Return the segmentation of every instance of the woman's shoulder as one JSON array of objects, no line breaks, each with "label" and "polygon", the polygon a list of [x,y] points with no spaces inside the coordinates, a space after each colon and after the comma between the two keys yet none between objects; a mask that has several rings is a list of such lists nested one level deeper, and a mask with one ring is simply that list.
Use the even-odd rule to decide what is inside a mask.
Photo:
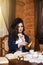
[{"label": "woman's shoulder", "polygon": [[29,41],[29,36],[26,34],[24,34],[25,39],[28,39]]},{"label": "woman's shoulder", "polygon": [[10,39],[12,37],[10,33],[9,32],[8,36]]},{"label": "woman's shoulder", "polygon": [[13,42],[14,41],[15,43],[15,41],[11,35],[9,33],[8,37],[8,41]]},{"label": "woman's shoulder", "polygon": [[25,34],[24,33],[25,41],[29,42],[29,36]]},{"label": "woman's shoulder", "polygon": [[24,36],[29,38],[30,37],[26,34],[24,34]]},{"label": "woman's shoulder", "polygon": [[13,38],[11,34],[9,32],[8,39],[13,40]]}]

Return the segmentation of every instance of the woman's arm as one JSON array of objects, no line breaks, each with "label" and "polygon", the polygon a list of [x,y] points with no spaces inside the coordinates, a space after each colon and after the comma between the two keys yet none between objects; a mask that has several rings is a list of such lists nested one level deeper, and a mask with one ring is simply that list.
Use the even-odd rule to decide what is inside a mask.
[{"label": "woman's arm", "polygon": [[9,34],[8,40],[9,52],[12,52],[10,53],[17,51],[18,49],[18,44],[15,44],[15,42],[11,36]]}]

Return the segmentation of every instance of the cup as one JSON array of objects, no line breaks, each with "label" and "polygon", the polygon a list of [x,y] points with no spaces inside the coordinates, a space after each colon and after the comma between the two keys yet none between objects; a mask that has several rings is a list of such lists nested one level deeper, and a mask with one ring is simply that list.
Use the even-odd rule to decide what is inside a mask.
[{"label": "cup", "polygon": [[33,48],[32,50],[29,50],[30,54],[33,54],[34,52]]}]

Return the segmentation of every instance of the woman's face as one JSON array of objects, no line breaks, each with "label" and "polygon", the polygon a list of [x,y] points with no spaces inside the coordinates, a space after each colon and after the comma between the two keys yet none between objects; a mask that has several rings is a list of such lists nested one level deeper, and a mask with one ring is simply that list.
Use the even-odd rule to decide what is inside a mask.
[{"label": "woman's face", "polygon": [[19,23],[18,26],[18,33],[22,33],[23,31],[23,23]]}]

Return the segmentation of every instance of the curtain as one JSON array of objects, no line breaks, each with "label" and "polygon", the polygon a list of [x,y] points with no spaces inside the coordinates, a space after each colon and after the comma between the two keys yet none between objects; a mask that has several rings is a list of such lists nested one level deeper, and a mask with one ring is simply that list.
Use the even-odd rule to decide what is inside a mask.
[{"label": "curtain", "polygon": [[4,19],[4,22],[6,26],[6,27],[8,31],[9,25],[9,0],[1,0],[1,7],[2,15]]},{"label": "curtain", "polygon": [[0,36],[4,36],[4,35],[8,34],[9,28],[12,21],[15,17],[15,1],[17,0],[0,0]]},{"label": "curtain", "polygon": [[8,17],[8,12],[5,6],[6,6],[5,3],[7,1],[3,0],[0,0],[0,37],[1,37],[8,34],[8,30],[6,24],[8,24],[8,19],[9,15]]}]

